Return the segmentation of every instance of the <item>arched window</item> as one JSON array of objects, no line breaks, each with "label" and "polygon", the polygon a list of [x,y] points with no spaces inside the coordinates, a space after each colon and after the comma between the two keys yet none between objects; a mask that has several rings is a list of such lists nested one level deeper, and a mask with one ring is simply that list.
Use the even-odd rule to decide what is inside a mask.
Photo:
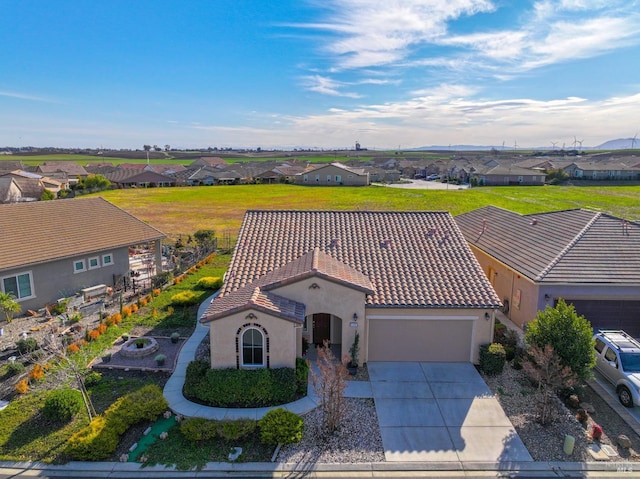
[{"label": "arched window", "polygon": [[248,366],[264,366],[264,357],[263,353],[264,347],[264,341],[263,334],[258,329],[252,328],[248,328],[242,335],[242,351],[243,365]]}]

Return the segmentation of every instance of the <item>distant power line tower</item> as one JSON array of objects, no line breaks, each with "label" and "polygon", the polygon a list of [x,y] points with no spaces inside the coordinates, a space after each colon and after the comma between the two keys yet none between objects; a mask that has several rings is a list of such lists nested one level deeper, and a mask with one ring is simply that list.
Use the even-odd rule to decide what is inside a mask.
[{"label": "distant power line tower", "polygon": [[361,146],[359,142],[356,139],[355,145],[355,149],[356,151],[360,151],[361,150]]}]

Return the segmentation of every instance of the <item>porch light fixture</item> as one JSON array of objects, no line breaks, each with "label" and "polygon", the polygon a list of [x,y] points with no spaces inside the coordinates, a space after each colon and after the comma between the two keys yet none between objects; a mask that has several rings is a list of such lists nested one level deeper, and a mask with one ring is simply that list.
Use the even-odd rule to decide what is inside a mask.
[{"label": "porch light fixture", "polygon": [[249,313],[245,318],[245,319],[250,320],[257,319],[257,316],[255,314],[251,313]]},{"label": "porch light fixture", "polygon": [[353,320],[356,321],[358,320],[358,316],[357,313],[354,313],[353,316]]},{"label": "porch light fixture", "polygon": [[484,314],[485,320],[489,321],[491,316],[489,312],[485,312],[485,316]]},{"label": "porch light fixture", "polygon": [[309,286],[309,289],[318,289],[321,287],[316,283],[315,282],[313,283]]},{"label": "porch light fixture", "polygon": [[545,301],[549,301],[550,300],[550,296],[549,294],[545,294],[544,297]]}]

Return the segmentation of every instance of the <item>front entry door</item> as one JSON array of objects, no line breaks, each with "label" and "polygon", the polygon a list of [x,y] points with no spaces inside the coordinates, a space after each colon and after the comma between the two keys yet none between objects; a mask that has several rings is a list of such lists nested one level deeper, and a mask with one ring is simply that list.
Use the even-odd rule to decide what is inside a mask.
[{"label": "front entry door", "polygon": [[314,344],[318,345],[322,345],[324,340],[330,341],[330,323],[331,315],[324,313],[313,314],[313,340]]}]

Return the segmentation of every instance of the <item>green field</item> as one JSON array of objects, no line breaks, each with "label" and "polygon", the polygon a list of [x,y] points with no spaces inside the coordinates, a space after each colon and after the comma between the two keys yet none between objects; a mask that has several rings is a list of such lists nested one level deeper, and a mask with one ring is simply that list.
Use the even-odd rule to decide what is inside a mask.
[{"label": "green field", "polygon": [[[147,162],[146,158],[123,158],[104,156],[73,154],[54,154],[50,155],[8,155],[0,156],[0,170],[2,166],[2,161],[20,161],[25,165],[34,166],[42,164],[45,162],[64,161],[72,161],[84,166],[90,163],[111,163],[115,165],[131,163],[143,164]],[[162,158],[151,158],[148,163],[155,164],[163,164],[172,163],[188,165],[192,163],[195,159],[174,159],[170,156]]]},{"label": "green field", "polygon": [[236,238],[245,211],[249,209],[402,210],[444,210],[456,215],[488,205],[494,205],[523,214],[575,208],[586,208],[605,212],[631,220],[640,220],[640,186],[594,187],[556,186],[530,187],[486,187],[463,190],[409,190],[381,187],[313,187],[286,185],[240,185],[228,186],[113,190],[101,192],[100,195],[174,238],[192,233],[199,229],[214,229],[220,238],[225,235]]}]

